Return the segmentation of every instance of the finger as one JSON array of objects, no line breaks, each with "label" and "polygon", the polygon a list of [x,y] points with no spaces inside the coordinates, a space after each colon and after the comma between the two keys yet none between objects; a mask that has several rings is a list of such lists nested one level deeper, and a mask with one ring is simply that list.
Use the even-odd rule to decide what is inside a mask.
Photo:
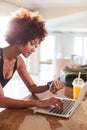
[{"label": "finger", "polygon": [[60,104],[56,104],[53,106],[59,110],[60,110],[64,107],[59,105]]},{"label": "finger", "polygon": [[57,95],[57,91],[52,90],[51,92],[56,95]]},{"label": "finger", "polygon": [[63,104],[63,101],[60,99],[55,98],[54,101],[54,106],[60,108],[62,108]]},{"label": "finger", "polygon": [[51,86],[49,90],[54,94],[57,94],[57,91],[63,88],[64,86],[64,85],[61,81],[57,80],[53,81]]},{"label": "finger", "polygon": [[59,89],[55,83],[54,83],[51,88],[50,90],[52,93],[56,93]]},{"label": "finger", "polygon": [[65,87],[64,83],[60,81],[59,80],[59,84],[62,88]]},{"label": "finger", "polygon": [[65,86],[64,85],[61,81],[57,80],[58,81],[54,81],[53,84],[53,86],[54,84],[57,89],[61,89]]},{"label": "finger", "polygon": [[63,105],[63,101],[60,99],[56,97],[55,96],[56,103],[57,103],[62,106]]},{"label": "finger", "polygon": [[54,94],[57,94],[58,89],[55,87],[51,87],[50,91]]}]

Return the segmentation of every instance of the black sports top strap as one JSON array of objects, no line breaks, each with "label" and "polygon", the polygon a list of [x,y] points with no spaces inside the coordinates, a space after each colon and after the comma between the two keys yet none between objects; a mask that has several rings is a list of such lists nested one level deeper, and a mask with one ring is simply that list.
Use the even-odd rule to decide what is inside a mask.
[{"label": "black sports top strap", "polygon": [[[3,51],[1,47],[0,50],[0,82],[2,85],[2,87],[4,87],[12,77],[8,79],[5,79],[3,76]],[[15,66],[14,67],[13,74],[15,74],[14,73],[17,68],[17,57],[16,59]],[[12,76],[13,76],[13,75],[12,75]]]}]

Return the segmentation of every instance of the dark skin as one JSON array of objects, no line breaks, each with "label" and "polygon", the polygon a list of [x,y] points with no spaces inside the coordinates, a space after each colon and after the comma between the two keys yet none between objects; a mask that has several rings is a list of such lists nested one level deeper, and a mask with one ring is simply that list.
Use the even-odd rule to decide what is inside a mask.
[{"label": "dark skin", "polygon": [[[26,58],[30,56],[36,49],[41,43],[43,41],[47,34],[47,31],[45,26],[45,22],[42,16],[38,12],[32,13],[24,9],[20,9],[18,10],[13,14],[9,22],[7,30],[5,34],[5,41],[10,45],[4,48],[3,49],[3,62],[4,60],[3,67],[3,75],[5,79],[8,79],[12,77],[13,75],[13,71],[16,60],[17,57],[17,71],[20,77],[25,84],[29,91],[30,92],[33,94],[40,93],[42,93],[48,90],[47,84],[42,86],[43,85],[38,86],[32,79],[29,73],[26,68],[25,64],[21,56],[19,55],[21,54]],[[0,84],[0,107],[11,108],[27,108],[36,106],[38,107],[42,107],[52,105],[56,107],[57,108],[61,108],[63,104],[63,103],[60,99],[52,97],[47,99],[41,100],[29,99],[31,100],[19,100],[7,97],[4,94],[1,83]],[[56,94],[56,92],[64,87],[63,83],[58,80],[55,81],[54,80],[49,90],[53,93]]]},{"label": "dark skin", "polygon": [[[22,57],[18,56],[21,54],[26,58],[32,54],[36,49],[38,45],[38,42],[35,44],[33,44],[29,42],[24,46],[25,45],[16,44],[16,43],[12,45],[5,48],[3,48],[3,57],[4,61],[3,72],[4,78],[8,79],[9,78],[12,76],[13,72],[14,65],[16,60],[14,59],[17,57],[18,57],[17,66],[17,71],[19,74],[22,80],[23,80],[27,87],[29,91],[33,94],[37,93],[41,93],[47,91],[48,89],[45,84],[42,88],[42,86],[37,86],[32,79],[30,75],[27,71],[25,64],[22,58]],[[19,100],[10,98],[5,96],[1,85],[0,83],[0,107],[11,108],[25,108],[37,106],[38,107],[42,107],[50,105],[52,105],[59,109],[60,108],[62,107],[63,103],[60,99],[52,97],[47,99],[41,100],[33,100],[35,99],[27,100]],[[61,82],[57,80],[58,81],[53,82],[50,91],[55,94],[58,90],[64,87],[64,86]],[[36,40],[38,41],[38,39]]]}]

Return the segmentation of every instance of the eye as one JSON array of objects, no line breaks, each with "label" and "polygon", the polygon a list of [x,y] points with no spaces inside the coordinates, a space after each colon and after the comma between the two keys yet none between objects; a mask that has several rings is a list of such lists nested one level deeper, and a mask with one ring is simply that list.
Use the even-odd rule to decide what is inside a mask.
[{"label": "eye", "polygon": [[30,42],[31,45],[35,45],[35,42],[33,41]]},{"label": "eye", "polygon": [[36,48],[38,48],[40,44],[36,44],[35,47]]},{"label": "eye", "polygon": [[30,42],[31,46],[35,46],[36,49],[40,44],[39,40],[33,40],[31,41]]},{"label": "eye", "polygon": [[38,46],[38,44],[36,44],[35,47],[36,49]]}]

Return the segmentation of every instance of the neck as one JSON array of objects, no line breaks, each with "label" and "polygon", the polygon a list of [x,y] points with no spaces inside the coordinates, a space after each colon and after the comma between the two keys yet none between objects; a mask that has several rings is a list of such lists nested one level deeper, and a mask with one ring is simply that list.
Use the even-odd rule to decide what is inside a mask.
[{"label": "neck", "polygon": [[11,45],[7,47],[3,48],[3,55],[4,59],[10,61],[14,59],[19,55],[20,55],[20,53],[18,49],[17,50],[17,45],[15,44],[13,45]]}]

